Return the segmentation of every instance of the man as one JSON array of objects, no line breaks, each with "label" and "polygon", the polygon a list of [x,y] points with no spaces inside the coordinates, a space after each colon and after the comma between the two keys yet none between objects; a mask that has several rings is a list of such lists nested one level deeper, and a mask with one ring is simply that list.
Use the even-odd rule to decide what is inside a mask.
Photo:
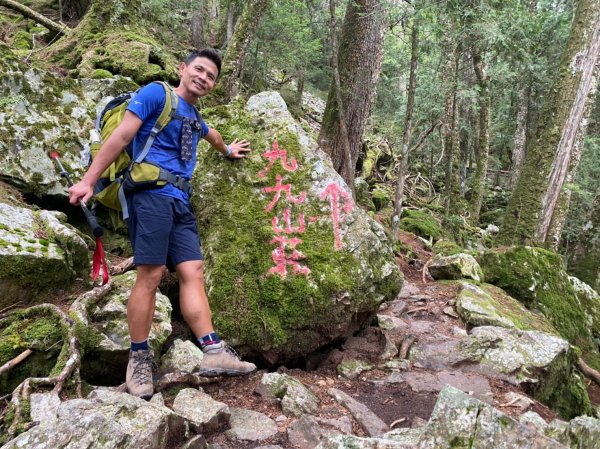
[{"label": "man", "polygon": [[[163,187],[130,193],[127,197],[129,211],[128,228],[137,270],[137,279],[128,300],[127,313],[131,344],[126,380],[128,391],[135,396],[147,398],[153,395],[152,372],[153,356],[147,345],[155,306],[155,295],[166,265],[177,272],[180,289],[180,307],[184,318],[197,338],[204,353],[199,373],[206,376],[247,374],[257,369],[254,364],[241,361],[234,352],[225,346],[214,331],[203,276],[203,263],[196,223],[187,193],[174,185],[169,183]],[[250,149],[249,142],[242,140],[226,145],[218,131],[211,129],[200,119],[193,107],[197,100],[213,90],[220,72],[221,58],[212,48],[191,53],[179,66],[180,84],[174,91],[179,98],[176,114],[167,125],[156,137],[144,161],[151,162],[187,180],[191,178],[196,160],[196,146],[201,137],[226,158],[242,159]],[[100,176],[133,139],[134,157],[139,154],[165,103],[165,92],[161,84],[153,83],[140,90],[128,106],[122,121],[106,141],[80,182],[70,188],[70,202],[75,205],[87,200],[93,195],[93,188]]]}]

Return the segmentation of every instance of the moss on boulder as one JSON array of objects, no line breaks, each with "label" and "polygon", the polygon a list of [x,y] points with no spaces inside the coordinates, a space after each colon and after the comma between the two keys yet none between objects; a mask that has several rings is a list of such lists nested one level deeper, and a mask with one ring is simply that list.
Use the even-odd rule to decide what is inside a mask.
[{"label": "moss on boulder", "polygon": [[[372,317],[381,303],[396,296],[402,284],[402,279],[383,228],[350,201],[346,187],[325,156],[292,118],[279,94],[264,93],[250,99],[246,111],[238,104],[203,111],[206,121],[222,133],[226,142],[244,138],[251,141],[253,150],[244,160],[226,160],[213,150],[203,147],[199,155],[200,161],[193,180],[196,193],[192,200],[198,219],[203,250],[206,258],[205,273],[216,329],[243,352],[259,353],[270,363],[300,357],[336,339],[350,335]],[[286,150],[286,159],[274,157],[277,150]],[[278,185],[289,190],[273,191]],[[332,220],[334,208],[336,224]]]},{"label": "moss on boulder", "polygon": [[536,330],[558,335],[556,329],[542,316],[526,309],[521,303],[508,295],[501,289],[489,284],[478,284],[464,281],[460,283],[461,288],[456,301],[456,309],[463,322],[473,326],[483,326],[487,325],[514,328],[524,330]]},{"label": "moss on boulder", "polygon": [[66,185],[49,153],[56,150],[60,153],[62,163],[75,179],[82,175],[87,162],[82,150],[88,142],[88,131],[93,128],[97,111],[115,95],[136,86],[130,79],[116,78],[97,80],[85,79],[79,80],[65,79],[47,71],[32,68],[22,63],[11,49],[0,43],[0,157],[4,161],[0,168],[0,177],[7,179],[20,190],[40,197],[44,195],[66,195]]},{"label": "moss on boulder", "polygon": [[38,212],[0,202],[0,288],[2,292],[0,296],[0,308],[10,305],[18,301],[25,303],[36,303],[44,301],[44,294],[66,289],[71,285],[76,277],[87,278],[89,266],[88,249],[82,235],[72,227],[64,222],[66,218],[62,213],[45,211]]},{"label": "moss on boulder", "polygon": [[84,77],[92,77],[96,70],[101,69],[111,73],[129,77],[139,84],[143,84],[156,80],[178,81],[177,57],[167,50],[167,45],[159,41],[156,34],[150,31],[150,27],[145,21],[141,8],[141,2],[137,0],[124,0],[117,2],[94,2],[86,15],[74,30],[43,52],[41,63],[45,60],[56,63],[69,70],[73,76]]},{"label": "moss on boulder", "polygon": [[510,295],[524,304],[527,308],[541,312],[558,331],[565,338],[575,345],[581,348],[589,362],[599,368],[598,346],[591,335],[598,333],[598,329],[590,327],[590,323],[565,270],[564,264],[560,255],[543,249],[523,246],[514,246],[487,251],[478,256],[478,260],[484,272],[486,281],[503,289]]},{"label": "moss on boulder", "polygon": [[442,230],[440,224],[432,215],[425,210],[416,210],[404,209],[402,215],[400,222],[400,229],[411,232],[421,237],[428,239],[436,240],[442,236]]},{"label": "moss on boulder", "polygon": [[7,319],[3,321],[3,325],[0,329],[0,366],[17,356],[27,349],[32,349],[33,353],[24,361],[6,373],[0,376],[0,395],[9,394],[24,379],[31,376],[38,377],[47,376],[55,364],[61,348],[62,336],[58,318],[53,316],[43,316],[21,312],[15,312]]}]

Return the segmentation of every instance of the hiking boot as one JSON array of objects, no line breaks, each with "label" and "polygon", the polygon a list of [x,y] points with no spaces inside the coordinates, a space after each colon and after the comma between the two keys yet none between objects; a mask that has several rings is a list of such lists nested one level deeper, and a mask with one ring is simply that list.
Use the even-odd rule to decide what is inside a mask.
[{"label": "hiking boot", "polygon": [[233,376],[249,374],[256,371],[256,366],[252,363],[242,361],[237,353],[230,347],[224,344],[223,349],[219,352],[210,352],[203,355],[202,361],[198,367],[198,374],[205,377],[226,376]]},{"label": "hiking boot", "polygon": [[153,366],[153,356],[151,350],[139,350],[137,351],[130,351],[126,375],[126,382],[127,390],[131,395],[145,399],[151,398],[154,392],[152,376]]}]

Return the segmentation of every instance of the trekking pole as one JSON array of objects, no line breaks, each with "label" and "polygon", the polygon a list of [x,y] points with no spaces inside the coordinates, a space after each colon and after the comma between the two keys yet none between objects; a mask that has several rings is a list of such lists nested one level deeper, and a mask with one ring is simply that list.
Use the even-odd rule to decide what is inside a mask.
[{"label": "trekking pole", "polygon": [[[92,275],[92,280],[95,282],[102,270],[102,285],[105,285],[109,280],[108,266],[107,265],[101,240],[104,230],[99,224],[93,212],[89,209],[84,201],[80,201],[80,205],[86,218],[87,222],[91,229],[93,234],[96,238],[96,247],[93,254]],[[57,163],[61,171],[61,177],[65,178],[69,187],[73,186],[72,180],[69,174],[59,160],[58,153],[52,152],[50,155]]]},{"label": "trekking pole", "polygon": [[[94,236],[96,237],[100,237],[104,234],[104,229],[98,224],[96,217],[93,212],[89,209],[84,201],[80,201],[80,205],[83,211],[86,218],[87,222],[91,229]],[[59,159],[58,153],[52,152],[50,155],[57,163],[61,171],[60,175],[66,179],[69,187],[73,186],[73,183],[69,173],[66,170],[62,164]]]}]

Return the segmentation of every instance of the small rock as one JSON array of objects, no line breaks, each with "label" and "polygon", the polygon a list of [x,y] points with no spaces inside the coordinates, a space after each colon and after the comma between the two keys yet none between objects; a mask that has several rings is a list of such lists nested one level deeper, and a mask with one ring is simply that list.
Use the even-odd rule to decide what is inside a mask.
[{"label": "small rock", "polygon": [[343,360],[337,367],[338,374],[347,379],[356,379],[362,372],[370,370],[374,368],[373,365],[365,361],[350,359],[346,360]]},{"label": "small rock", "polygon": [[389,426],[378,417],[366,406],[345,393],[334,388],[328,389],[328,394],[332,397],[339,403],[346,407],[357,421],[370,436],[380,436],[389,430]]},{"label": "small rock", "polygon": [[231,440],[261,441],[275,435],[278,431],[276,422],[262,413],[250,410],[239,408],[230,408],[231,415],[229,421],[231,427],[226,432],[227,437]]},{"label": "small rock", "polygon": [[230,412],[229,408],[226,404],[216,401],[210,396],[202,391],[189,388],[187,388],[180,391],[176,397],[173,404],[173,411],[190,421],[196,432],[201,433],[207,433],[221,431],[229,427]]},{"label": "small rock", "polygon": [[203,353],[193,342],[176,339],[173,344],[163,356],[161,359],[161,367],[166,371],[172,371],[177,370],[184,373],[192,373],[199,365],[203,358]]}]

